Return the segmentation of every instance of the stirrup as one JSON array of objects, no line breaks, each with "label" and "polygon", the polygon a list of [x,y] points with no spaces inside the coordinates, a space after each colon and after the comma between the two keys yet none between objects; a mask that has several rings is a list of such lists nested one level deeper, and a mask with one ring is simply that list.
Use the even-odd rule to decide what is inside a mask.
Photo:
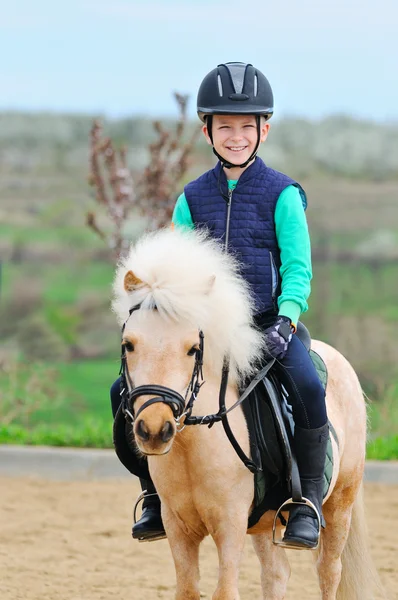
[{"label": "stirrup", "polygon": [[[274,545],[282,547],[289,549],[310,550],[315,550],[318,548],[319,544],[321,528],[321,517],[314,503],[303,496],[301,501],[295,501],[291,498],[285,501],[276,512],[273,523],[273,541]],[[284,542],[282,538],[276,540],[276,527],[277,521],[281,514],[287,507],[292,505],[298,505],[307,506],[311,508],[314,512],[318,522],[318,541],[316,545],[312,548],[307,548],[302,545],[297,545],[290,543]]]},{"label": "stirrup", "polygon": [[[133,516],[134,522],[134,526],[137,522],[137,509],[140,503],[144,501],[144,499],[153,496],[158,496],[157,492],[153,493],[149,493],[145,489],[138,497],[135,503],[134,508]],[[168,539],[166,533],[158,535],[156,534],[152,536],[147,536],[144,538],[136,538],[139,543],[152,542],[164,539]]]}]

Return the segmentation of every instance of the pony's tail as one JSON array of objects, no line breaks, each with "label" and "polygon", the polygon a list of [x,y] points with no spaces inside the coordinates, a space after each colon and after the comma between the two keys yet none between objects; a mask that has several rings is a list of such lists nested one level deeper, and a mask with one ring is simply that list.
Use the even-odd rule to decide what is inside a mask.
[{"label": "pony's tail", "polygon": [[386,599],[385,593],[370,554],[365,514],[363,491],[363,484],[361,484],[353,506],[351,524],[348,538],[342,554],[342,574],[336,597],[337,600],[365,600]]}]

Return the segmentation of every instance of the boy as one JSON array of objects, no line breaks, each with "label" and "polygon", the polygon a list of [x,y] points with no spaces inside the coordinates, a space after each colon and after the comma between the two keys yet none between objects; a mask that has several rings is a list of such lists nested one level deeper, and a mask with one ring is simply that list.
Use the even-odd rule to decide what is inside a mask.
[{"label": "boy", "polygon": [[[300,472],[303,496],[311,501],[321,513],[325,456],[328,437],[328,427],[324,391],[308,353],[302,343],[294,334],[300,313],[306,311],[312,274],[309,236],[304,212],[307,202],[304,190],[292,179],[268,167],[256,156],[260,143],[265,142],[270,128],[269,121],[273,113],[273,95],[269,82],[261,72],[249,64],[235,62],[218,65],[203,80],[198,92],[197,113],[203,124],[203,134],[219,161],[215,168],[188,184],[176,204],[172,219],[175,226],[194,228],[204,227],[238,257],[242,265],[242,272],[251,287],[256,304],[256,322],[264,330],[268,354],[277,359],[276,368],[280,379],[289,393],[295,423],[294,446]],[[317,515],[310,506],[295,506],[291,509],[284,539],[287,545],[315,548],[318,542],[319,532]],[[146,538],[154,537],[163,531],[159,501],[149,497],[144,503],[143,515],[133,528],[133,537]],[[112,403],[114,410],[119,402],[117,382],[113,386]],[[152,482],[142,482],[144,488],[154,491]]]}]

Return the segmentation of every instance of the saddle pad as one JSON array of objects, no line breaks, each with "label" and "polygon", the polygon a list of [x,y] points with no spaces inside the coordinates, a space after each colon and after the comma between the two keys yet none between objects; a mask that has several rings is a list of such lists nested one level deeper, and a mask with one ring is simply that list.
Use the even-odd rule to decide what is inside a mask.
[{"label": "saddle pad", "polygon": [[325,390],[327,385],[328,374],[326,365],[321,356],[311,349],[309,353],[317,372],[320,380]]},{"label": "saddle pad", "polygon": [[[330,429],[326,455],[324,475],[324,490],[323,494],[325,498],[329,489],[333,473],[333,454],[331,438],[332,434],[338,446],[338,440],[337,435],[331,422],[329,420],[329,427]],[[320,380],[325,390],[327,385],[328,374],[326,365],[322,358],[314,350],[310,350],[310,356],[318,374]]]}]

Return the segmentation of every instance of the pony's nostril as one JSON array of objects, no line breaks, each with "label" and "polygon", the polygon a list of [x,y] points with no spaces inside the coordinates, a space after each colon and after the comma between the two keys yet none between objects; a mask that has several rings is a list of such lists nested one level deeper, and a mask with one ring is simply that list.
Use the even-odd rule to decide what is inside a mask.
[{"label": "pony's nostril", "polygon": [[136,429],[136,435],[137,435],[144,441],[148,441],[150,437],[150,435],[143,420],[141,419],[140,419],[137,424]]},{"label": "pony's nostril", "polygon": [[172,423],[170,421],[166,421],[166,423],[164,424],[160,433],[161,438],[164,443],[168,442],[171,438],[172,437],[174,432]]}]

